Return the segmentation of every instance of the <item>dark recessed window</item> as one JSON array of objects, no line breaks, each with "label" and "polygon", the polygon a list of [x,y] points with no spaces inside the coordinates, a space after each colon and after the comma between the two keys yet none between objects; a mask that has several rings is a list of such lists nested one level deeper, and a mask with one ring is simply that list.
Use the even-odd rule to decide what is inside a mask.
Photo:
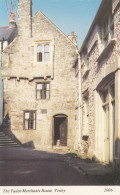
[{"label": "dark recessed window", "polygon": [[41,44],[37,46],[37,62],[47,61],[45,62],[50,61],[50,48],[49,44],[44,44],[46,45]]},{"label": "dark recessed window", "polygon": [[50,97],[50,83],[48,82],[44,82],[42,83],[37,83],[36,86],[36,98],[39,99],[49,99]]},{"label": "dark recessed window", "polygon": [[24,129],[27,130],[31,130],[34,129],[32,130],[36,129],[36,112],[34,111],[24,111]]},{"label": "dark recessed window", "polygon": [[38,45],[37,48],[37,62],[42,62],[43,57],[42,56],[42,45]]}]

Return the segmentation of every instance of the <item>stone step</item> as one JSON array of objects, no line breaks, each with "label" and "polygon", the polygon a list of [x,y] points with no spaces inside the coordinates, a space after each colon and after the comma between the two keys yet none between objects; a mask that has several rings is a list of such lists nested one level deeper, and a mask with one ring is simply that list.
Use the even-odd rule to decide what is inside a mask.
[{"label": "stone step", "polygon": [[19,144],[12,142],[14,143],[0,143],[0,146],[15,146]]},{"label": "stone step", "polygon": [[4,133],[0,133],[0,136],[5,136],[5,134]]},{"label": "stone step", "polygon": [[4,137],[8,138],[8,137],[4,135],[0,135],[0,138]]},{"label": "stone step", "polygon": [[0,148],[5,147],[22,147],[19,145],[0,145]]},{"label": "stone step", "polygon": [[12,140],[10,138],[6,137],[0,137],[0,140]]},{"label": "stone step", "polygon": [[12,140],[0,140],[0,143],[16,143]]},{"label": "stone step", "polygon": [[52,148],[53,152],[62,153],[67,153],[69,150],[69,148],[65,146],[53,146],[53,150]]},{"label": "stone step", "polygon": [[8,137],[2,132],[0,132],[0,147],[20,147],[21,145],[16,142],[9,137]]}]

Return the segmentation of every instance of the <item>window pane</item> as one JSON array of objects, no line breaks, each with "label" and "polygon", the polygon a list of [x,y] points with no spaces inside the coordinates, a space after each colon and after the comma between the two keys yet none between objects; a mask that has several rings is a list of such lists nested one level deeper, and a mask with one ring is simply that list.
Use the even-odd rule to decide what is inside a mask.
[{"label": "window pane", "polygon": [[33,122],[33,129],[35,129],[35,119]]},{"label": "window pane", "polygon": [[49,45],[48,44],[44,46],[44,52],[48,52],[49,54]]},{"label": "window pane", "polygon": [[49,61],[50,59],[50,54],[48,53],[44,53],[44,59],[45,61]]},{"label": "window pane", "polygon": [[105,91],[104,94],[104,103],[108,102],[109,100],[109,95],[108,91]]},{"label": "window pane", "polygon": [[25,119],[29,119],[29,113],[26,112],[25,115]]},{"label": "window pane", "polygon": [[25,129],[28,129],[28,120],[25,120]]},{"label": "window pane", "polygon": [[46,90],[42,90],[42,99],[46,99]]},{"label": "window pane", "polygon": [[37,48],[37,53],[41,53],[40,52],[42,53],[42,45],[38,45]]},{"label": "window pane", "polygon": [[41,99],[40,92],[41,91],[37,91],[37,99]]},{"label": "window pane", "polygon": [[42,90],[42,83],[38,83],[40,84],[37,84],[37,90]]},{"label": "window pane", "polygon": [[50,84],[48,82],[46,85],[46,89],[49,90],[49,88]]},{"label": "window pane", "polygon": [[49,99],[49,91],[46,91],[46,99]]},{"label": "window pane", "polygon": [[42,53],[37,53],[37,61],[40,62],[42,61]]},{"label": "window pane", "polygon": [[112,95],[111,93],[113,99],[115,96],[115,86],[113,84],[111,87],[111,91]]},{"label": "window pane", "polygon": [[30,127],[28,128],[33,129],[35,128],[33,128],[34,126],[34,121],[32,120],[30,120]]}]

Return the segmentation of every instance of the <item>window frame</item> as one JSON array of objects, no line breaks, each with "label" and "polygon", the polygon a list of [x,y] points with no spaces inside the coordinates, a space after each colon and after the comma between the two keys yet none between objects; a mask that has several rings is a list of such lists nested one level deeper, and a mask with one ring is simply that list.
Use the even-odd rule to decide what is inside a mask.
[{"label": "window frame", "polygon": [[[36,130],[36,110],[24,110],[23,113],[23,129],[26,130]],[[27,119],[25,119],[25,114],[28,113],[29,113],[30,116],[30,119],[28,119],[29,120],[31,121],[28,121],[28,128],[25,128],[25,122]],[[35,128],[31,128],[30,125],[32,119],[31,119],[32,118],[31,115],[33,112],[35,115],[35,119],[32,120],[35,122]]]},{"label": "window frame", "polygon": [[[47,82],[37,82],[36,85],[36,100],[49,100],[50,99],[50,82],[49,81]],[[38,84],[42,84],[42,89],[39,89],[38,91],[37,87]],[[37,98],[37,92],[40,91],[42,91],[40,93],[41,97],[39,98]],[[46,86],[44,85],[49,84],[49,90],[47,90]],[[47,92],[49,93],[49,98],[45,98],[47,97],[46,93],[47,95],[46,91]],[[45,91],[45,95],[44,93]]]},{"label": "window frame", "polygon": [[102,27],[101,25],[102,31],[102,43],[105,49],[106,47],[111,40],[113,39],[114,35],[114,16],[111,10],[110,10],[106,13],[106,17],[105,15],[103,22],[102,20]]},{"label": "window frame", "polygon": [[[49,42],[43,42],[41,43],[42,42],[36,44],[36,52],[35,50],[36,54],[36,62],[39,63],[49,63],[51,60],[51,43]],[[38,55],[39,54],[41,53],[41,60],[38,61]],[[49,46],[48,51],[45,51],[45,46],[48,45]],[[39,46],[41,46],[41,52],[39,52],[38,54],[38,49]],[[45,56],[47,53],[49,57],[48,56],[48,60],[45,60]]]},{"label": "window frame", "polygon": [[[37,62],[42,62],[43,60],[43,56],[42,45],[40,44],[38,45],[37,46]],[[38,52],[38,47],[41,46],[41,52]],[[38,59],[39,57],[39,61]]]}]

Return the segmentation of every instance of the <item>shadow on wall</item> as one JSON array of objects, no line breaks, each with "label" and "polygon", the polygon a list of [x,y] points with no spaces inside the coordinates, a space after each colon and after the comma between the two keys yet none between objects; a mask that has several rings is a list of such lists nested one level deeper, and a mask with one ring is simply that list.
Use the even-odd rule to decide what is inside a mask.
[{"label": "shadow on wall", "polygon": [[9,138],[13,141],[20,145],[20,146],[27,147],[28,149],[28,147],[32,149],[35,149],[34,142],[32,141],[30,141],[26,143],[22,144],[19,139],[15,136],[11,130],[11,121],[8,113],[7,113],[3,120],[3,122],[1,126],[0,127],[0,131],[1,131]]}]

